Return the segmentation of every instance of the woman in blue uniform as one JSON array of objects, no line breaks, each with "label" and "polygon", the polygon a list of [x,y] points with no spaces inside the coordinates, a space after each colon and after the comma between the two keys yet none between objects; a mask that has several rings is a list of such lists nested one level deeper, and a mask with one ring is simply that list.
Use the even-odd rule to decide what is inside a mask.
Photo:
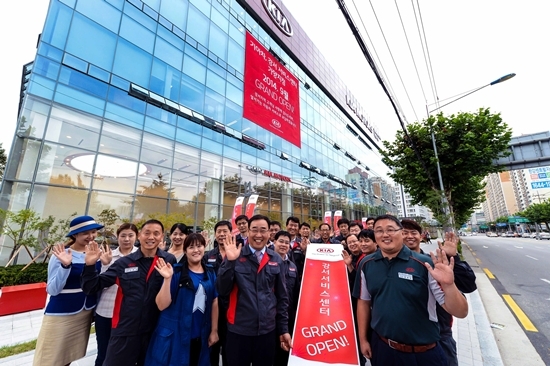
[{"label": "woman in blue uniform", "polygon": [[145,365],[167,365],[210,366],[209,347],[218,341],[217,327],[218,323],[218,301],[215,286],[216,277],[213,269],[207,266],[203,259],[205,251],[205,238],[199,234],[192,233],[186,237],[183,245],[185,254],[181,261],[173,267],[161,259],[157,262],[156,269],[164,278],[164,282],[156,298],[156,303],[161,312],[157,327],[152,336],[147,355]]}]

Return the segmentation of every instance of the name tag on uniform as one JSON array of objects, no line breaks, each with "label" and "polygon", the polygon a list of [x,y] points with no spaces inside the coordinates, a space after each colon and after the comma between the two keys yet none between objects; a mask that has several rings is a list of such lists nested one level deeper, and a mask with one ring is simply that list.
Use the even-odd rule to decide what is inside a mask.
[{"label": "name tag on uniform", "polygon": [[210,258],[209,257],[208,262],[216,262],[216,258]]},{"label": "name tag on uniform", "polygon": [[272,261],[268,262],[268,265],[273,266],[278,266],[278,263],[276,262],[270,262]]},{"label": "name tag on uniform", "polygon": [[413,280],[413,276],[411,274],[398,272],[398,277],[402,279],[411,280]]},{"label": "name tag on uniform", "polygon": [[136,272],[138,271],[139,267],[128,267],[130,268],[125,268],[125,273]]}]

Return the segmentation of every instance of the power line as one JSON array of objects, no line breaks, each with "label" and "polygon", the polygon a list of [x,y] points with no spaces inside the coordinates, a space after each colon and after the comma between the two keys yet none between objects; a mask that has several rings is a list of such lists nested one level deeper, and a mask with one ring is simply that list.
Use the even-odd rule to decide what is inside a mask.
[{"label": "power line", "polygon": [[428,44],[427,38],[426,36],[425,29],[419,3],[419,1],[417,0],[418,13],[419,15],[422,28],[422,32],[424,37],[426,47],[426,51],[428,58],[429,66],[431,74],[431,76],[433,80],[433,85],[435,93],[435,98],[436,104],[438,101],[438,95],[436,83],[431,60]]},{"label": "power line", "polygon": [[[420,42],[422,49],[425,64],[428,77],[430,82],[430,86],[432,94],[433,100],[435,100],[436,96],[435,90],[434,87],[434,83],[432,79],[432,75],[430,71],[427,59],[426,50],[424,46],[424,40],[422,36],[420,26],[418,22],[418,17],[416,11],[415,5],[414,4],[414,0],[411,0],[411,4],[413,9],[416,25]],[[426,101],[426,105],[427,103],[427,99],[425,99]]]}]

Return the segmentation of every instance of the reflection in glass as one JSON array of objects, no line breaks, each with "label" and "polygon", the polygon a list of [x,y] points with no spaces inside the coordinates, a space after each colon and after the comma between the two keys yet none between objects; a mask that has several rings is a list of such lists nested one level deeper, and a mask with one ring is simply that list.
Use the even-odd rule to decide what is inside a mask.
[{"label": "reflection in glass", "polygon": [[88,216],[97,217],[103,210],[110,209],[116,210],[115,211],[122,221],[127,221],[131,219],[132,202],[127,194],[119,194],[107,192],[92,191],[90,198],[90,203],[88,211]]}]

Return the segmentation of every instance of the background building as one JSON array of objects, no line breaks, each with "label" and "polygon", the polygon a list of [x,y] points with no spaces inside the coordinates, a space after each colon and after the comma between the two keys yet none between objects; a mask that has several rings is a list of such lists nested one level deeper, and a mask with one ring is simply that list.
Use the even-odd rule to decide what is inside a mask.
[{"label": "background building", "polygon": [[0,196],[0,207],[15,211],[30,207],[43,217],[67,218],[72,213],[96,215],[106,209],[114,209],[123,220],[143,220],[152,214],[179,212],[188,224],[201,226],[205,220],[231,218],[236,198],[259,194],[256,211],[278,220],[294,215],[305,221],[321,221],[325,211],[344,210],[344,217],[360,218],[376,207],[389,212],[395,207],[392,188],[379,176],[385,176],[387,169],[378,153],[380,137],[360,105],[284,6],[271,0],[52,0],[33,64],[27,66],[23,78],[24,88],[18,123]]},{"label": "background building", "polygon": [[412,198],[409,193],[404,190],[401,185],[395,185],[393,189],[396,198],[395,202],[397,206],[397,210],[399,217],[406,218],[417,218],[427,222],[431,223],[433,219],[433,216],[431,212],[427,207],[420,205],[412,205]]},{"label": "background building", "polygon": [[483,205],[483,208],[487,222],[494,222],[498,217],[511,215],[519,211],[514,192],[514,186],[512,182],[511,172],[507,171],[505,172],[493,173],[488,176],[486,180],[486,200]]},{"label": "background building", "polygon": [[515,170],[511,172],[513,187],[516,200],[519,211],[524,210],[534,203],[539,203],[549,198],[550,198],[550,167],[546,166],[546,167],[533,168],[527,169]]}]

